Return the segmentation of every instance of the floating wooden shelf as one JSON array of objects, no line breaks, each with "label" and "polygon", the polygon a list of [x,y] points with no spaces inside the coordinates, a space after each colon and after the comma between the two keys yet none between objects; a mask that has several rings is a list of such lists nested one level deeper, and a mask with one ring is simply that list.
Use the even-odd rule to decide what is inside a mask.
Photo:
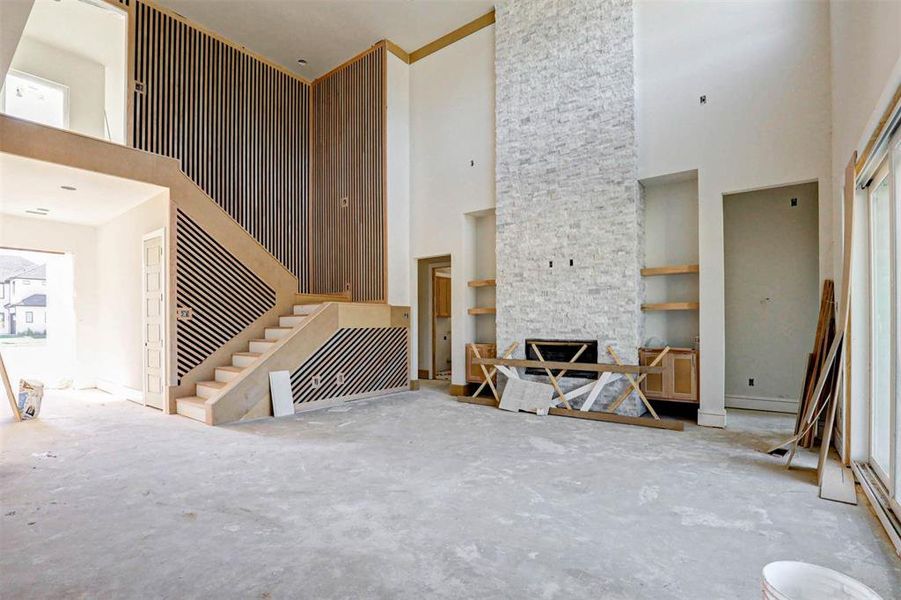
[{"label": "floating wooden shelf", "polygon": [[682,265],[673,265],[669,266],[645,268],[641,269],[641,275],[646,277],[653,276],[658,276],[682,274],[686,274],[699,273],[699,264],[684,264]]},{"label": "floating wooden shelf", "polygon": [[496,314],[496,307],[475,307],[468,309],[468,314],[473,315],[481,315]]},{"label": "floating wooden shelf", "polygon": [[491,287],[496,286],[496,279],[482,279],[480,280],[472,280],[468,282],[468,287]]},{"label": "floating wooden shelf", "polygon": [[699,310],[699,302],[669,302],[667,303],[661,303],[643,304],[641,308],[644,311],[662,311]]}]

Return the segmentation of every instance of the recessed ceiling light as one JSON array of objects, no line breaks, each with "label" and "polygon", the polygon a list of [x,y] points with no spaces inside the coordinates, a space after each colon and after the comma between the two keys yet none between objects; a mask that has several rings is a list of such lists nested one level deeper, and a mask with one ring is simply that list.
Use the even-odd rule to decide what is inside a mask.
[{"label": "recessed ceiling light", "polygon": [[76,191],[77,188],[67,185],[61,185],[60,188],[67,191]]},{"label": "recessed ceiling light", "polygon": [[302,66],[306,66],[307,64],[307,60],[302,58],[301,58],[297,60],[298,64],[299,64]]}]

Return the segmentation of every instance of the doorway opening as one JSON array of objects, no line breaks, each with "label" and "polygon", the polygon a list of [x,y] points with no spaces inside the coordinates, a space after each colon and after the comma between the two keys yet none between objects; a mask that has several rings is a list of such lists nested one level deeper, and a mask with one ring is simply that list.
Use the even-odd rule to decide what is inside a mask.
[{"label": "doorway opening", "polygon": [[818,217],[818,184],[814,182],[732,194],[723,195],[725,285],[726,407],[789,413],[796,413],[804,378],[807,358],[817,324],[820,301]]},{"label": "doorway opening", "polygon": [[452,366],[452,272],[450,255],[418,260],[418,288],[419,378],[439,381],[443,384],[450,385]]}]

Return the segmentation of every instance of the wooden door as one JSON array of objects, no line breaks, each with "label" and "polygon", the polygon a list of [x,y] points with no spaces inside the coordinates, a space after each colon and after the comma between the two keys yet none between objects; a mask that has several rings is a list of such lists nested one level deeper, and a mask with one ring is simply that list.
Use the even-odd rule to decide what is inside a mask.
[{"label": "wooden door", "polygon": [[669,371],[671,375],[671,387],[670,394],[672,398],[677,400],[698,402],[696,368],[696,354],[693,352],[677,352],[671,354],[669,358],[671,365]]},{"label": "wooden door", "polygon": [[165,399],[165,373],[164,278],[165,274],[164,261],[164,235],[160,232],[145,237],[143,241],[143,353],[143,388],[144,404],[163,410]]},{"label": "wooden door", "polygon": [[[665,384],[668,361],[668,356],[665,356],[661,364],[665,372],[655,374],[649,373],[640,386],[642,390],[648,398],[666,398],[666,392]],[[645,350],[640,350],[639,355],[639,365],[650,365],[656,358],[659,354],[659,351]]]},{"label": "wooden door", "polygon": [[451,281],[450,277],[440,275],[435,273],[433,277],[434,311],[435,318],[451,318]]}]

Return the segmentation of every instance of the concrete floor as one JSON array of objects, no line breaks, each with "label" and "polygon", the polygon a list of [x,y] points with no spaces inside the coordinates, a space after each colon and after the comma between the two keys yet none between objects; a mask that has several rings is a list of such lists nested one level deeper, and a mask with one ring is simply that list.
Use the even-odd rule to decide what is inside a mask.
[{"label": "concrete floor", "polygon": [[730,411],[728,431],[689,426],[683,433],[506,412],[457,402],[431,389],[284,418],[215,429],[96,393],[48,395],[41,420],[22,423],[2,422],[0,591],[6,598],[760,598],[760,569],[771,560],[799,559],[835,568],[867,583],[889,599],[901,591],[901,564],[862,496],[858,507],[819,500],[811,472],[783,470],[777,460],[758,451],[790,429],[791,417]]}]

